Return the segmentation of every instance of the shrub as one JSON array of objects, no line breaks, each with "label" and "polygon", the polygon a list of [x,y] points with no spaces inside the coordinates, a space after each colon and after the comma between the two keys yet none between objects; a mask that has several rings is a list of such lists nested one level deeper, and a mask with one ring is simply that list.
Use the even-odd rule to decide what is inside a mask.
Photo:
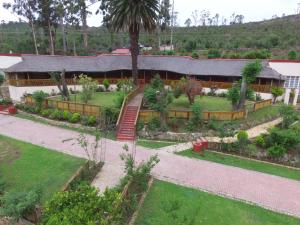
[{"label": "shrub", "polygon": [[248,143],[248,135],[246,131],[239,131],[237,135],[238,143],[240,147],[240,149],[241,147],[243,151],[244,150]]},{"label": "shrub", "polygon": [[202,122],[202,112],[201,105],[198,103],[196,103],[192,105],[192,110],[193,114],[189,121],[188,128],[189,131],[194,131],[192,130],[198,129],[199,126]]},{"label": "shrub", "polygon": [[297,55],[296,51],[292,50],[293,51],[289,51],[288,54],[288,59],[291,60],[296,60],[297,59]]},{"label": "shrub", "polygon": [[139,120],[137,122],[136,130],[138,131],[142,131],[145,125],[143,121]]},{"label": "shrub", "polygon": [[[0,196],[3,195],[5,190],[6,184],[3,178],[0,177]],[[1,206],[1,202],[0,204]]]},{"label": "shrub", "polygon": [[208,52],[208,59],[219,58],[221,57],[221,52],[217,49],[210,49]]},{"label": "shrub", "polygon": [[0,213],[1,212],[0,216],[5,216],[10,217],[15,221],[16,221],[22,217],[23,217],[34,210],[36,205],[39,204],[41,197],[41,193],[40,191],[32,190],[33,191],[25,192],[20,192],[16,193],[12,192],[9,192],[1,198],[2,206]]},{"label": "shrub", "polygon": [[268,156],[273,158],[277,158],[281,157],[285,154],[286,150],[283,146],[276,144],[275,145],[267,149]]},{"label": "shrub", "polygon": [[152,131],[152,132],[156,131],[160,129],[161,125],[160,119],[158,117],[154,117],[150,119],[147,126],[147,130]]},{"label": "shrub", "polygon": [[92,78],[91,78],[86,75],[83,75],[83,74],[79,76],[79,83],[82,87],[81,96],[82,101],[86,103],[90,100],[92,99],[94,93],[95,93],[98,86],[98,85],[97,81],[93,81]]},{"label": "shrub", "polygon": [[57,120],[62,120],[63,118],[63,112],[57,109],[56,109],[53,111],[52,112],[49,117],[49,118]]},{"label": "shrub", "polygon": [[270,133],[270,137],[268,145],[271,146],[275,144],[280,145],[288,149],[296,147],[300,142],[300,137],[299,133],[292,129],[282,129],[274,128],[276,129],[272,129]]},{"label": "shrub", "polygon": [[90,126],[94,126],[97,122],[97,120],[95,116],[89,116],[87,121],[87,125]]},{"label": "shrub", "polygon": [[298,114],[296,110],[291,106],[283,105],[282,107],[281,105],[280,111],[279,109],[280,113],[280,114],[283,118],[282,126],[283,128],[287,128],[298,118]]},{"label": "shrub", "polygon": [[79,113],[73,113],[71,117],[69,118],[69,122],[74,123],[78,123],[80,121],[80,117],[81,117]]},{"label": "shrub", "polygon": [[106,91],[108,91],[110,84],[109,80],[105,79],[103,81],[103,85]]},{"label": "shrub", "polygon": [[258,151],[256,145],[251,144],[247,146],[247,151],[250,157],[251,156],[255,156],[256,155]]},{"label": "shrub", "polygon": [[106,125],[111,125],[116,123],[117,122],[120,110],[115,108],[106,107],[104,108],[103,109],[101,113],[101,117],[104,121]]},{"label": "shrub", "polygon": [[32,96],[32,98],[33,98],[35,102],[37,107],[40,109],[41,109],[45,99],[48,97],[48,94],[42,91],[35,91]]},{"label": "shrub", "polygon": [[63,119],[67,121],[69,120],[72,115],[72,113],[68,112],[70,111],[64,110],[63,113]]},{"label": "shrub", "polygon": [[182,91],[179,87],[175,87],[173,91],[173,94],[176,99],[177,99],[182,95]]},{"label": "shrub", "polygon": [[41,115],[44,117],[49,117],[50,115],[53,111],[54,110],[49,109],[45,109],[41,111]]},{"label": "shrub", "polygon": [[284,93],[284,89],[281,87],[273,87],[271,91],[272,94],[274,98],[274,103],[275,103],[278,97],[283,95]]},{"label": "shrub", "polygon": [[115,107],[117,108],[121,108],[123,104],[124,98],[125,98],[124,93],[118,93],[117,97],[114,101]]},{"label": "shrub", "polygon": [[261,135],[256,137],[254,142],[257,146],[261,147],[265,147],[266,145],[266,143],[264,137]]},{"label": "shrub", "polygon": [[193,52],[191,57],[195,59],[198,59],[199,58],[199,54],[195,51]]}]

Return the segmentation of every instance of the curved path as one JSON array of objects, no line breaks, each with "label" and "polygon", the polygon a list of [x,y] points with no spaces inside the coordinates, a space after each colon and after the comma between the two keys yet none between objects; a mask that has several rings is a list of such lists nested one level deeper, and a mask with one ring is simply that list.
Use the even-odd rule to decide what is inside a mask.
[{"label": "curved path", "polygon": [[[300,182],[284,178],[243,169],[184,157],[172,154],[166,151],[154,151],[140,147],[136,148],[136,161],[146,160],[152,155],[158,153],[161,162],[153,169],[153,174],[156,178],[218,194],[256,204],[275,211],[293,215],[300,217]],[[4,135],[45,147],[79,157],[85,157],[85,153],[75,144],[74,138],[78,137],[78,133],[76,132],[42,124],[14,117],[0,115],[0,134]],[[110,140],[106,140],[107,149],[105,156],[105,165],[98,178],[94,181],[94,185],[102,189],[108,186],[115,185],[123,173],[122,163],[119,157],[124,143]]]}]

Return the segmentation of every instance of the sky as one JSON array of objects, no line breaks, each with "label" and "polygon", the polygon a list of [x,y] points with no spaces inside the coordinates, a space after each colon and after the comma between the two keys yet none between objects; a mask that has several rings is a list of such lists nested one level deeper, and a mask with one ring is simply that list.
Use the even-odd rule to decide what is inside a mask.
[{"label": "sky", "polygon": [[[175,12],[178,12],[178,24],[183,25],[187,18],[191,18],[192,11],[198,10],[199,12],[203,10],[208,10],[212,16],[219,12],[220,18],[224,17],[229,18],[232,13],[241,14],[245,16],[244,22],[260,21],[266,19],[270,19],[273,15],[282,16],[283,12],[286,15],[296,14],[298,6],[299,0],[231,0],[174,0],[174,4]],[[0,23],[3,19],[5,22],[10,21],[17,21],[20,19],[18,17],[12,14],[7,10],[2,7],[3,2],[13,2],[13,0],[0,0]],[[101,15],[97,15],[93,14],[89,16],[88,21],[89,26],[101,26]],[[99,6],[99,3],[90,6],[90,11],[95,12]]]}]

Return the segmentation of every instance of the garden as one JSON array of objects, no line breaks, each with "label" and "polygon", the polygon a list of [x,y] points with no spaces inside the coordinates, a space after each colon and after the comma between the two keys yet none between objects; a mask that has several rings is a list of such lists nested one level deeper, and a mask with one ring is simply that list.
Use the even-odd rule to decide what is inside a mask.
[{"label": "garden", "polygon": [[252,205],[242,202],[221,197],[197,190],[180,186],[162,181],[155,180],[153,185],[148,194],[137,218],[135,225],[148,225],[152,224],[175,225],[183,224],[212,225],[238,225],[242,224],[247,225],[283,225],[295,225],[300,223],[300,219],[289,216],[273,212],[258,206]]}]

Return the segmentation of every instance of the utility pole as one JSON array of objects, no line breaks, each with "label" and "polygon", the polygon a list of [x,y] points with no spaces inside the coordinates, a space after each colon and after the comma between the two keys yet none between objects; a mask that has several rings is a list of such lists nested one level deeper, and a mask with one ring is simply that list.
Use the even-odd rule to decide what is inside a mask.
[{"label": "utility pole", "polygon": [[173,37],[174,23],[174,0],[173,0],[172,7],[172,12],[171,27],[171,38],[170,43],[171,41],[171,46],[172,50],[174,50],[173,47]]}]

